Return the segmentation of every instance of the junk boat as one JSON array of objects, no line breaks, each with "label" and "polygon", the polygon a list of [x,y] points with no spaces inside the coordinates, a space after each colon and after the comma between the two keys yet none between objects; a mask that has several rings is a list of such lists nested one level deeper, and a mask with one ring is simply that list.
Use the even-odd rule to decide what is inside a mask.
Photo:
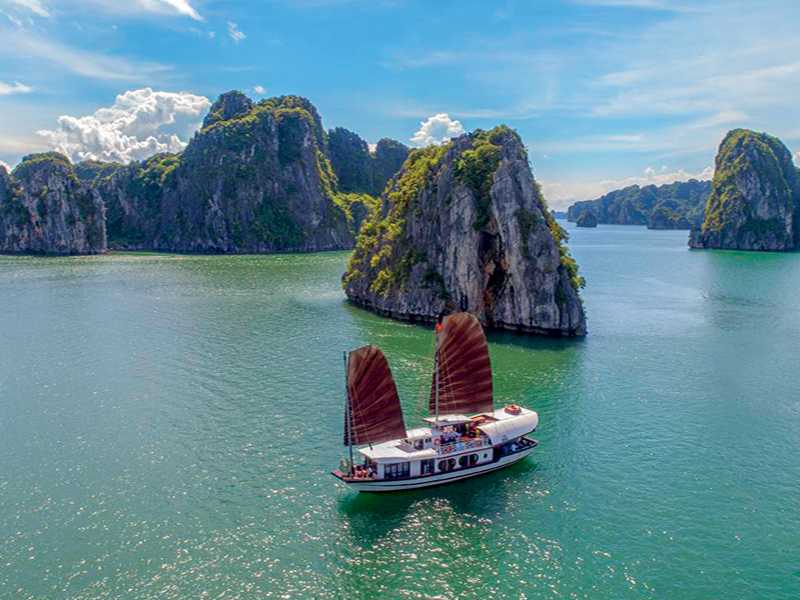
[{"label": "junk boat", "polygon": [[424,419],[427,426],[406,430],[397,389],[386,358],[379,348],[369,345],[345,354],[346,392],[344,443],[349,448],[349,459],[331,474],[356,491],[381,492],[421,488],[449,483],[497,470],[519,461],[529,455],[537,445],[537,441],[527,436],[538,426],[538,413],[513,404],[494,408],[491,364],[485,335],[478,319],[469,313],[457,313],[438,320],[435,331],[435,365],[429,400],[430,417]]}]

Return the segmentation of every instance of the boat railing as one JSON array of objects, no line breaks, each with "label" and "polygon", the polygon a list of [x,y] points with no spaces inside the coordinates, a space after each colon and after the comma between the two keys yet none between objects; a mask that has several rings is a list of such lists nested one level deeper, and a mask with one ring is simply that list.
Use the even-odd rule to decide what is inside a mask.
[{"label": "boat railing", "polygon": [[477,439],[461,440],[440,445],[438,448],[438,454],[449,454],[466,450],[484,448],[488,442],[481,438],[475,438]]}]

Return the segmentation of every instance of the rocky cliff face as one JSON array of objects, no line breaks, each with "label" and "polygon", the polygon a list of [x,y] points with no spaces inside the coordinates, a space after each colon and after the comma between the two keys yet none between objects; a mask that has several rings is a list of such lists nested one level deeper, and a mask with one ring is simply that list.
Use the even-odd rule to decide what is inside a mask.
[{"label": "rocky cliff face", "polygon": [[308,100],[293,96],[273,98],[254,104],[238,91],[222,95],[212,107],[201,129],[181,154],[162,154],[129,166],[82,164],[78,171],[97,189],[107,204],[109,245],[114,248],[143,249],[184,252],[238,253],[329,250],[352,248],[357,224],[352,213],[366,214],[360,197],[340,193],[326,151],[326,138],[319,115]]},{"label": "rocky cliff face", "polygon": [[161,225],[161,214],[164,195],[162,176],[169,166],[175,164],[180,160],[178,155],[158,154],[140,163],[132,163],[127,165],[89,161],[78,164],[75,168],[79,178],[95,188],[106,206],[106,226],[108,246],[111,249],[140,250],[155,250],[155,240]]},{"label": "rocky cliff face", "polygon": [[582,213],[592,211],[600,224],[644,225],[652,229],[689,229],[691,225],[701,223],[703,218],[703,208],[711,189],[711,181],[690,180],[685,182],[677,182],[660,186],[650,185],[642,187],[635,185],[613,191],[595,200],[577,202],[568,208],[568,220],[575,222]]},{"label": "rocky cliff face", "polygon": [[776,137],[738,128],[728,133],[721,143],[716,159],[716,166],[712,192],[707,201],[702,228],[692,231],[689,244],[695,248],[721,248],[751,250],[791,250],[800,247],[800,177],[788,149]]},{"label": "rocky cliff face", "polygon": [[152,158],[138,178],[157,177],[163,186],[158,228],[152,240],[153,249],[198,252],[252,252],[305,251],[349,248],[354,239],[343,208],[336,204],[333,176],[324,153],[323,136],[318,116],[303,99],[288,97],[260,103],[246,113],[238,113],[228,120],[218,120],[201,130],[177,159],[169,157],[154,166]]},{"label": "rocky cliff face", "polygon": [[443,311],[466,310],[476,314],[487,326],[531,333],[557,335],[584,335],[587,326],[578,290],[583,282],[564,244],[567,235],[554,221],[532,176],[524,147],[516,133],[504,126],[487,132],[477,131],[446,144],[413,151],[362,228],[343,282],[348,298],[357,305],[398,319],[432,321]]},{"label": "rocky cliff face", "polygon": [[359,135],[343,128],[336,128],[328,131],[328,145],[331,163],[337,176],[340,190],[344,192],[365,193],[376,196],[381,194],[390,178],[397,173],[408,155],[409,148],[399,142],[385,138],[380,140],[376,146],[374,153],[370,152],[368,145]]},{"label": "rocky cliff face", "polygon": [[0,166],[0,252],[12,253],[71,254],[90,254],[104,252],[106,248],[105,219],[103,203],[96,191],[79,180],[71,164],[65,156],[52,152],[26,156],[10,175]]}]

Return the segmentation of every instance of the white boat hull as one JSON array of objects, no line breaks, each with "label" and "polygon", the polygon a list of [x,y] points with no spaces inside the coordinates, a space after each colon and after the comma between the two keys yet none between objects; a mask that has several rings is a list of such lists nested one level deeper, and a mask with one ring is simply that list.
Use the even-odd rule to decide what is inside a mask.
[{"label": "white boat hull", "polygon": [[390,480],[355,480],[343,481],[349,488],[362,492],[385,492],[417,489],[445,484],[488,473],[511,465],[528,456],[535,449],[536,443],[529,447],[498,459],[498,460],[468,468],[406,479]]}]

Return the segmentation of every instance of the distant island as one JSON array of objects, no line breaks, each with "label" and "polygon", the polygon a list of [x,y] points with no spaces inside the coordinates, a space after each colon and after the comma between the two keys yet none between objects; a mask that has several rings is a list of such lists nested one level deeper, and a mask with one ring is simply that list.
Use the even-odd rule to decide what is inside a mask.
[{"label": "distant island", "polygon": [[581,214],[592,211],[599,224],[644,225],[651,229],[689,229],[702,223],[705,201],[711,191],[711,182],[692,179],[685,182],[677,182],[658,186],[654,185],[640,186],[634,185],[610,192],[597,199],[577,202],[569,207],[567,217],[569,221],[576,223]]},{"label": "distant island", "polygon": [[713,188],[707,202],[702,224],[691,232],[689,244],[692,248],[707,248],[784,251],[800,249],[800,170],[794,165],[791,153],[779,139],[770,135],[743,129],[734,129],[727,134],[720,145],[715,161]]},{"label": "distant island", "polygon": [[566,246],[567,233],[556,223],[533,177],[525,148],[516,132],[502,125],[489,131],[480,130],[458,137],[445,144],[412,151],[401,172],[393,179],[363,225],[342,283],[348,298],[357,305],[380,314],[404,320],[431,322],[440,314],[459,310],[469,311],[490,327],[539,334],[571,336],[586,334],[585,316],[579,292],[584,283]]},{"label": "distant island", "polygon": [[26,156],[10,175],[0,166],[0,253],[89,254],[115,249],[218,253],[310,251],[352,248],[360,224],[376,201],[373,195],[397,172],[408,154],[408,148],[393,140],[380,140],[373,154],[358,135],[340,128],[326,133],[316,108],[307,99],[293,95],[271,98],[255,103],[238,91],[221,95],[184,151],[176,154],[158,154],[141,162],[124,164],[89,161],[74,165],[64,156],[54,152]]},{"label": "distant island", "polygon": [[576,226],[584,228],[596,228],[598,224],[598,220],[593,211],[588,210],[579,214],[576,220]]}]

